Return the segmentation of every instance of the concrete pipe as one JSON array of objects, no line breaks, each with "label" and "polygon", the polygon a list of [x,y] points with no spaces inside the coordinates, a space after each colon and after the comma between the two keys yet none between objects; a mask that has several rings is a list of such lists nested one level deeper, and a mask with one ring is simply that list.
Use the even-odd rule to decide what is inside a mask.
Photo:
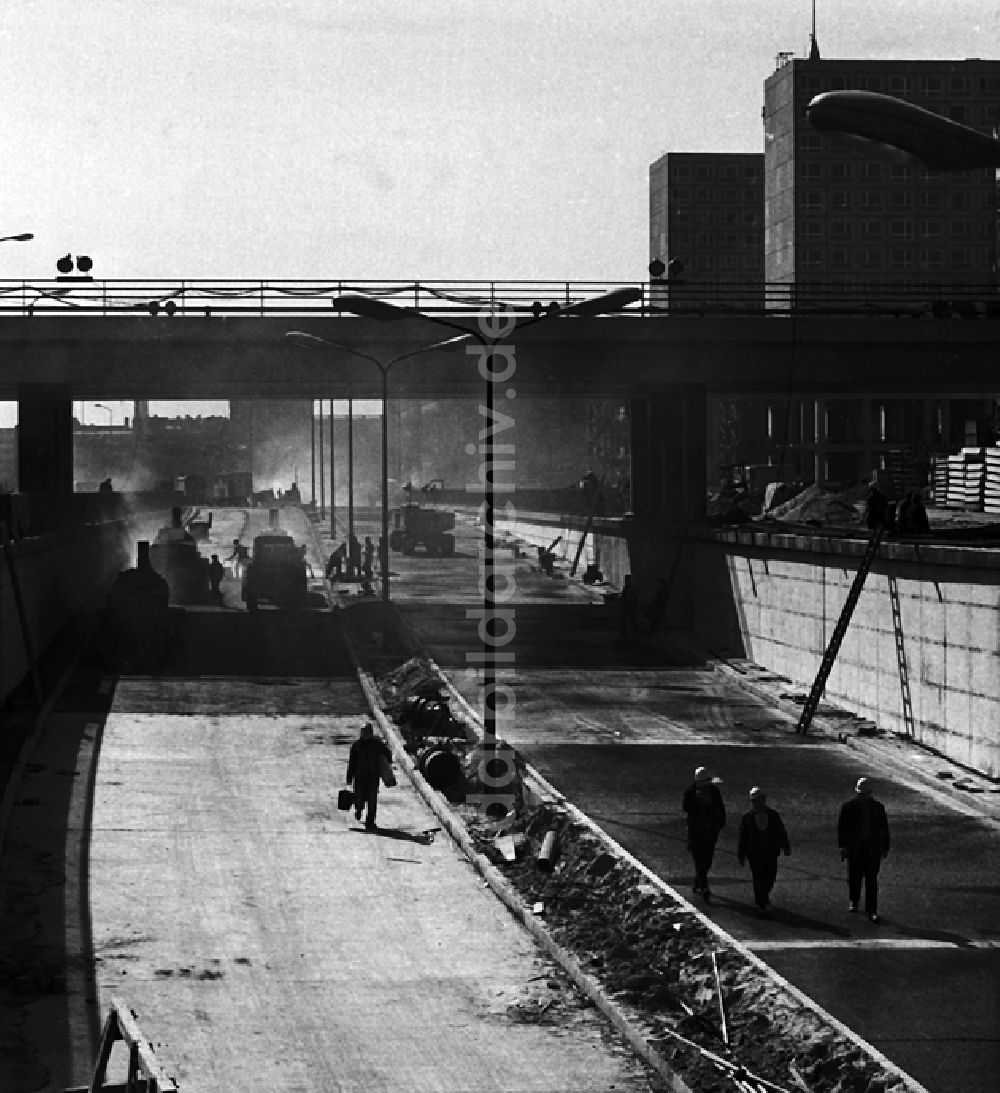
[{"label": "concrete pipe", "polygon": [[556,830],[550,830],[545,834],[536,864],[539,869],[545,872],[552,872],[555,863],[559,855],[558,836]]}]

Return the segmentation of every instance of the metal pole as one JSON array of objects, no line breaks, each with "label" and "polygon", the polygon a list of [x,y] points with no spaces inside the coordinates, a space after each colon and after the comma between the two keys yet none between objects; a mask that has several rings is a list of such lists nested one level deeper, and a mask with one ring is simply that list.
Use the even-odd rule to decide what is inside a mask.
[{"label": "metal pole", "polygon": [[337,539],[337,464],[333,457],[333,399],[330,399],[330,539]]},{"label": "metal pole", "polygon": [[[390,600],[389,535],[388,480],[388,365],[380,365],[382,380],[381,476],[381,522],[382,526],[379,563],[381,569],[383,605],[387,608]],[[386,614],[383,619],[383,642],[388,619]]]},{"label": "metal pole", "polygon": [[311,451],[311,502],[314,509],[316,498],[316,464],[315,409],[315,402],[310,398],[310,429]]},{"label": "metal pole", "polygon": [[318,455],[319,477],[320,520],[325,519],[325,468],[323,422],[323,401],[321,397],[318,401],[319,416],[318,427]]},{"label": "metal pole", "polygon": [[353,471],[354,467],[353,444],[353,399],[348,398],[348,532],[349,538],[354,536],[354,498]]}]

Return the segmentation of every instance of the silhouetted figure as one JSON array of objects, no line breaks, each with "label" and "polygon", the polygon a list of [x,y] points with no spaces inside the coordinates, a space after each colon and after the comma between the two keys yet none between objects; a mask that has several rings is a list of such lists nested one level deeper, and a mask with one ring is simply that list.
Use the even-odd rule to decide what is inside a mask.
[{"label": "silhouetted figure", "polygon": [[382,761],[391,762],[391,757],[387,745],[375,736],[372,723],[365,723],[362,727],[359,738],[351,745],[345,782],[353,784],[355,817],[360,822],[363,813],[366,809],[365,826],[368,830],[375,829],[381,765]]},{"label": "silhouetted figure", "polygon": [[301,544],[300,551],[303,562],[306,568],[308,579],[314,579],[314,573],[312,565],[307,556],[308,549],[306,544]]},{"label": "silhouetted figure", "polygon": [[230,556],[226,559],[226,562],[233,562],[233,569],[235,578],[239,580],[242,576],[245,566],[249,563],[250,557],[249,548],[243,546],[238,538],[233,540],[233,551]]},{"label": "silhouetted figure", "polygon": [[208,569],[211,598],[213,602],[222,603],[221,582],[225,574],[225,568],[219,559],[218,554],[212,554]]},{"label": "silhouetted figure", "polygon": [[112,482],[112,478],[108,477],[100,483],[98,492],[103,493],[114,493]]},{"label": "silhouetted figure", "polygon": [[631,574],[625,574],[620,597],[620,630],[622,637],[628,639],[637,637],[637,615],[640,598],[640,589],[632,580]]},{"label": "silhouetted figure", "polygon": [[909,512],[910,535],[929,535],[931,531],[927,510],[919,493],[914,493],[912,503]]},{"label": "silhouetted figure", "polygon": [[687,845],[695,866],[694,892],[701,894],[706,903],[712,902],[708,878],[718,837],[726,821],[726,814],[721,793],[718,787],[722,780],[713,776],[707,767],[698,767],[695,771],[693,783],[685,790],[682,801],[683,810],[686,814],[688,834]]},{"label": "silhouetted figure", "polygon": [[361,560],[362,552],[360,542],[355,535],[350,534],[348,544],[348,561],[347,574],[349,579],[360,576],[361,570]]},{"label": "silhouetted figure", "polygon": [[873,531],[886,526],[888,515],[888,499],[879,488],[877,484],[873,484],[870,489],[866,504],[865,517],[866,526]]},{"label": "silhouetted figure", "polygon": [[743,816],[740,823],[737,854],[740,867],[749,862],[753,882],[754,896],[759,916],[766,917],[770,901],[770,895],[776,879],[779,853],[790,854],[790,844],[784,824],[778,812],[766,805],[766,795],[760,787],[754,786],[749,793],[751,808]]},{"label": "silhouetted figure", "polygon": [[346,558],[346,545],[341,543],[330,555],[326,567],[325,574],[328,580],[342,579]]},{"label": "silhouetted figure", "polygon": [[375,553],[375,546],[370,536],[365,536],[364,549],[363,576],[370,581],[373,576],[373,561]]},{"label": "silhouetted figure", "polygon": [[888,819],[884,806],[872,796],[872,787],[869,778],[861,777],[856,783],[854,796],[841,806],[837,834],[841,860],[848,860],[849,912],[857,913],[863,881],[865,894],[865,912],[874,924],[880,921],[877,909],[878,893],[878,874],[881,863],[888,855],[890,843]]}]

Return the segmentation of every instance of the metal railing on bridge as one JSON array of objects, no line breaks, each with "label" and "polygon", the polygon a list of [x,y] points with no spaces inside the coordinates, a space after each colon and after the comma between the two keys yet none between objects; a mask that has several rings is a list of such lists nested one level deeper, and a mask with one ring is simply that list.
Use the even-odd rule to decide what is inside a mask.
[{"label": "metal railing on bridge", "polygon": [[762,284],[698,281],[444,281],[424,282],[382,281],[207,280],[100,280],[68,276],[52,280],[0,281],[0,314],[29,316],[134,315],[177,317],[235,316],[256,317],[328,316],[336,313],[333,302],[341,295],[365,295],[424,313],[458,317],[505,310],[536,315],[550,309],[562,309],[627,286],[641,290],[641,299],[616,314],[640,317],[715,316],[746,316],[785,317],[792,315],[873,316],[904,318],[1000,318],[1000,293],[994,284],[856,282],[852,283]]}]

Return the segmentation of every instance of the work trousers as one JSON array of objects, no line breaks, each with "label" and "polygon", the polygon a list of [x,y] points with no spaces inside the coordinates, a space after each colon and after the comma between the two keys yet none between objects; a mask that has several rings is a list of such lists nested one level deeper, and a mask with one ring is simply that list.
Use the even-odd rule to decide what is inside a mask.
[{"label": "work trousers", "polygon": [[354,779],[354,790],[355,798],[354,802],[355,814],[358,820],[362,820],[362,811],[366,809],[365,821],[367,825],[375,825],[379,787],[379,779],[377,774],[374,779]]},{"label": "work trousers", "polygon": [[868,914],[877,913],[878,891],[878,876],[881,860],[881,856],[877,848],[866,848],[855,854],[850,854],[848,860],[849,900],[854,904],[859,903],[863,881],[865,894],[864,911]]},{"label": "work trousers", "polygon": [[716,838],[691,838],[689,845],[695,868],[695,877],[694,888],[698,891],[708,890],[708,874],[712,865],[716,843]]},{"label": "work trousers", "polygon": [[778,862],[777,856],[767,855],[768,856],[751,858],[749,863],[752,877],[755,903],[757,907],[763,909],[768,907],[770,894],[776,881]]}]

